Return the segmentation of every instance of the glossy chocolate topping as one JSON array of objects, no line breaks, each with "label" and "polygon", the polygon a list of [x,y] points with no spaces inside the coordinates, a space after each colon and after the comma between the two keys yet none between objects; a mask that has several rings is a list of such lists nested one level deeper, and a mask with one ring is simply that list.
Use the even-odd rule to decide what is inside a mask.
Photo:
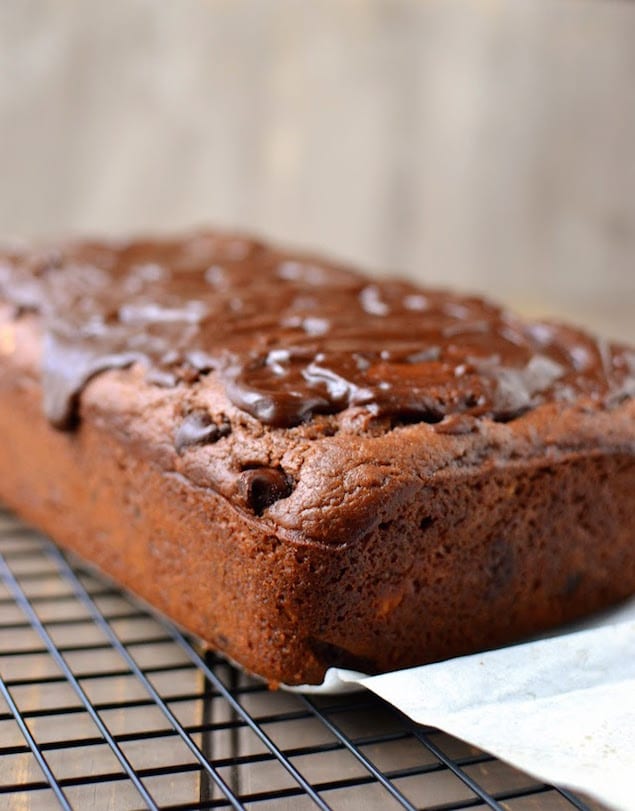
[{"label": "glossy chocolate topping", "polygon": [[[572,328],[546,323],[527,323],[481,299],[422,289],[403,281],[373,281],[344,268],[312,258],[289,256],[250,240],[204,233],[180,241],[139,241],[122,244],[78,243],[36,254],[15,250],[0,257],[0,293],[21,311],[40,311],[45,327],[43,359],[44,408],[53,425],[70,428],[77,415],[76,403],[86,381],[101,371],[138,362],[145,365],[149,382],[164,386],[186,385],[212,369],[219,375],[233,404],[267,424],[287,427],[307,420],[317,413],[333,413],[359,405],[378,415],[408,421],[444,422],[446,433],[462,433],[473,416],[507,421],[546,401],[570,401],[584,394],[602,404],[635,394],[635,353],[597,340]],[[179,446],[217,439],[223,429],[200,416],[191,418],[177,439]]]}]

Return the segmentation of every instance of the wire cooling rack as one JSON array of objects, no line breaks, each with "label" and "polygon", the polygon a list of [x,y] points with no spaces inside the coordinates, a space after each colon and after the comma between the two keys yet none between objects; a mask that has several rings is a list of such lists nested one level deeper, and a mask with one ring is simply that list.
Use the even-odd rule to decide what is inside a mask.
[{"label": "wire cooling rack", "polygon": [[510,811],[601,809],[562,789],[544,785],[475,748],[434,729],[416,725],[371,694],[311,697],[272,691],[207,652],[161,617],[155,615],[9,514],[0,509],[0,809],[46,811],[53,808],[98,810],[235,808],[262,811],[302,811],[306,809],[437,809],[489,808]]}]

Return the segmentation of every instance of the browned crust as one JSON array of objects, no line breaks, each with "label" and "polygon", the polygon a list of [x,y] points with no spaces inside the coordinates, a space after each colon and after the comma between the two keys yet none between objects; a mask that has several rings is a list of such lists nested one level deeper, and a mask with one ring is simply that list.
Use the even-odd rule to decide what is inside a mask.
[{"label": "browned crust", "polygon": [[[329,663],[381,671],[490,647],[531,634],[614,603],[635,591],[634,507],[635,473],[633,402],[608,413],[548,406],[510,425],[485,425],[477,436],[440,437],[427,425],[408,426],[378,437],[342,434],[312,439],[300,432],[258,431],[247,421],[243,434],[235,430],[229,447],[198,448],[181,458],[173,452],[174,396],[143,384],[137,370],[104,373],[86,388],[79,430],[66,434],[52,429],[41,414],[37,368],[39,345],[37,320],[28,316],[15,323],[6,317],[5,352],[0,359],[0,497],[23,516],[247,668],[274,682],[319,683]],[[254,518],[235,499],[232,475],[252,458],[284,465],[296,478],[294,493]],[[205,485],[207,476],[220,492]]]}]

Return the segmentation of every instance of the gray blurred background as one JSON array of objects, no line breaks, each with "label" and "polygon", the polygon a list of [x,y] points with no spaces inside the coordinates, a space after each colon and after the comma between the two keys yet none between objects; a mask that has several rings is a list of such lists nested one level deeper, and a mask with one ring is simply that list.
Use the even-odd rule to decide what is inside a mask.
[{"label": "gray blurred background", "polygon": [[0,0],[0,234],[34,237],[76,233],[104,234],[181,229],[208,223],[254,231],[287,244],[315,248],[382,273],[400,272],[427,282],[488,292],[526,311],[581,320],[613,337],[635,338],[635,4],[616,0],[113,0]]}]

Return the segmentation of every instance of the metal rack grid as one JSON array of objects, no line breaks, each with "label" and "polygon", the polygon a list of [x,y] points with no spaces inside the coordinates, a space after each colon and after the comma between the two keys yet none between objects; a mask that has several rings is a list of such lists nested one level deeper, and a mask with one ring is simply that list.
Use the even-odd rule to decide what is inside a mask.
[{"label": "metal rack grid", "polygon": [[320,809],[443,809],[486,808],[510,811],[601,809],[561,788],[544,785],[475,748],[434,729],[416,725],[371,694],[311,697],[270,690],[197,646],[162,617],[157,616],[10,515],[0,509],[0,808],[13,809],[168,809],[242,808],[257,811]]}]

